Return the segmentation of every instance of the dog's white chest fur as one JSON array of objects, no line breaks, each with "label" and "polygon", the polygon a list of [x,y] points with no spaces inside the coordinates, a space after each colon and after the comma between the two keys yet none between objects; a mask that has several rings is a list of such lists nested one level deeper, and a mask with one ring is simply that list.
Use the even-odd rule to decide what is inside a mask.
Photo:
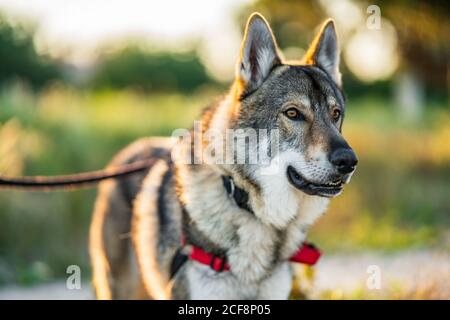
[{"label": "dog's white chest fur", "polygon": [[187,276],[189,284],[190,299],[222,299],[226,300],[235,299],[287,299],[291,289],[291,282],[292,276],[290,267],[288,262],[279,265],[269,277],[258,283],[250,284],[243,283],[239,279],[229,272],[217,273],[209,268],[208,266],[202,265],[196,262],[190,262],[187,266]]}]

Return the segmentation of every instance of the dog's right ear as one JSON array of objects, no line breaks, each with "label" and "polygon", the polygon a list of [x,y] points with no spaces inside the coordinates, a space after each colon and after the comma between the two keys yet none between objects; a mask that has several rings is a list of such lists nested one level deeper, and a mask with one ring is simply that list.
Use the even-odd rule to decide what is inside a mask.
[{"label": "dog's right ear", "polygon": [[258,13],[253,13],[249,18],[247,23],[244,37],[241,48],[240,55],[236,68],[236,81],[238,85],[240,95],[245,95],[257,89],[267,77],[274,66],[281,64],[281,59],[279,58],[277,45],[272,32],[267,22],[263,16]]}]

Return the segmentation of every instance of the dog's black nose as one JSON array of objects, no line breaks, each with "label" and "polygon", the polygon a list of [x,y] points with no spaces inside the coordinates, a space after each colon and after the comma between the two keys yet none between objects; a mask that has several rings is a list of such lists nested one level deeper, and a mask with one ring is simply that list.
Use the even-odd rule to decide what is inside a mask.
[{"label": "dog's black nose", "polygon": [[352,149],[348,148],[339,148],[332,152],[330,156],[330,161],[336,168],[341,174],[346,174],[352,172],[355,168],[356,164],[358,163],[358,159],[355,153]]}]

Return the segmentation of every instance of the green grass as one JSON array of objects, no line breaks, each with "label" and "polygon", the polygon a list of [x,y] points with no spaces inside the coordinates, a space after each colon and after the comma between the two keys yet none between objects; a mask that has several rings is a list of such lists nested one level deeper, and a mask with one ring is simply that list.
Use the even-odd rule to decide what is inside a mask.
[{"label": "green grass", "polygon": [[[449,229],[450,196],[450,143],[448,137],[450,115],[444,108],[429,108],[425,117],[416,123],[404,123],[391,102],[372,98],[350,102],[344,132],[360,157],[360,164],[352,182],[341,197],[333,201],[328,212],[312,230],[311,238],[327,251],[367,249],[397,250],[414,246],[432,246],[442,244]],[[14,175],[53,175],[92,170],[103,167],[116,152],[139,137],[153,135],[170,135],[175,128],[191,127],[201,110],[217,93],[206,93],[194,95],[145,95],[124,91],[80,92],[60,87],[53,87],[39,94],[33,94],[20,88],[12,88],[0,94],[0,173]],[[70,192],[40,193],[27,193],[12,191],[0,191],[0,282],[32,283],[65,275],[66,266],[73,264],[81,265],[84,276],[90,272],[87,251],[87,234],[96,190],[81,190]]]}]

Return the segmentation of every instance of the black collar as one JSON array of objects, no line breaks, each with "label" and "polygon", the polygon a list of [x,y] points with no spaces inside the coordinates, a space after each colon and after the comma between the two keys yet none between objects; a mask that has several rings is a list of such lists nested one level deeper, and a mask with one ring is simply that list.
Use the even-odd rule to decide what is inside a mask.
[{"label": "black collar", "polygon": [[228,176],[222,176],[222,178],[223,184],[226,190],[230,197],[233,197],[237,205],[241,208],[245,210],[246,210],[252,214],[254,214],[254,213],[249,203],[249,194],[243,189],[235,185],[234,181],[233,181],[232,177]]}]

